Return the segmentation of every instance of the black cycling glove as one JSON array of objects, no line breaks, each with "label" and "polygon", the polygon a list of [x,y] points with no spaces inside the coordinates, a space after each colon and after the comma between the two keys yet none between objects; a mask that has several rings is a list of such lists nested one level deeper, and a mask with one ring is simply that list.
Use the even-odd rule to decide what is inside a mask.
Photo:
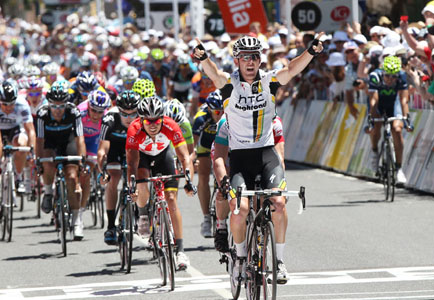
[{"label": "black cycling glove", "polygon": [[202,61],[208,58],[208,56],[204,47],[202,44],[198,44],[193,50],[192,57],[197,57],[195,56],[196,50],[196,49],[201,50],[205,51],[204,52],[201,57],[197,58],[201,61]]},{"label": "black cycling glove", "polygon": [[320,41],[318,39],[314,39],[311,44],[307,51],[308,51],[308,53],[314,56],[316,56],[322,52],[323,51],[319,52],[316,52],[313,48],[313,46],[318,46]]}]

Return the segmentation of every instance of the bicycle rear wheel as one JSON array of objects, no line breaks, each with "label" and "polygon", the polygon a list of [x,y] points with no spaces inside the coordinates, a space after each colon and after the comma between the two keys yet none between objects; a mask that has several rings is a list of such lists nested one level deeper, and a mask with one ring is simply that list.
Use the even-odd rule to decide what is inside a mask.
[{"label": "bicycle rear wheel", "polygon": [[174,236],[172,231],[171,233],[170,225],[169,216],[165,206],[160,210],[161,214],[160,217],[161,228],[160,226],[162,241],[163,246],[162,247],[164,252],[167,259],[166,268],[167,266],[167,274],[170,284],[170,290],[173,291],[175,287],[175,268],[174,245]]},{"label": "bicycle rear wheel", "polygon": [[394,200],[395,190],[395,182],[396,172],[394,156],[394,151],[393,144],[389,144],[388,151],[389,151],[388,156],[389,157],[388,162],[388,169],[389,179],[388,177],[389,185],[389,197],[391,202],[395,201]]},{"label": "bicycle rear wheel", "polygon": [[262,298],[275,300],[277,297],[277,269],[276,248],[274,227],[272,222],[268,221],[265,227],[263,228],[262,247],[261,246],[262,251],[260,267],[260,271],[262,287]]},{"label": "bicycle rear wheel", "polygon": [[60,226],[60,238],[62,251],[64,256],[66,257],[67,255],[67,229],[68,225],[67,224],[66,211],[65,182],[61,179],[58,188],[58,209],[57,214],[58,212],[58,218]]},{"label": "bicycle rear wheel", "polygon": [[133,213],[132,204],[129,200],[126,205],[124,234],[125,242],[125,255],[126,273],[130,273],[131,269],[132,260],[133,240]]},{"label": "bicycle rear wheel", "polygon": [[247,299],[251,300],[255,300],[260,299],[261,291],[261,287],[260,285],[262,281],[260,269],[260,261],[259,263],[260,256],[259,249],[260,251],[260,246],[258,242],[260,238],[259,232],[257,230],[256,225],[255,227],[252,222],[249,229],[248,227],[249,237],[248,243],[247,264],[247,278],[246,293]]}]

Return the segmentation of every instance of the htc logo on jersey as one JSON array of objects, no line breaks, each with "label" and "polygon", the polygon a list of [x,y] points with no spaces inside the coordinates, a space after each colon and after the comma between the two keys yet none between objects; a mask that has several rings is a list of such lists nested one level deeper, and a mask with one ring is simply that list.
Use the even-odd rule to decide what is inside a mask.
[{"label": "htc logo on jersey", "polygon": [[262,93],[258,94],[249,96],[243,96],[239,95],[238,103],[235,104],[235,108],[236,108],[243,111],[252,110],[256,110],[261,109],[266,107],[267,103],[264,98],[262,94]]}]

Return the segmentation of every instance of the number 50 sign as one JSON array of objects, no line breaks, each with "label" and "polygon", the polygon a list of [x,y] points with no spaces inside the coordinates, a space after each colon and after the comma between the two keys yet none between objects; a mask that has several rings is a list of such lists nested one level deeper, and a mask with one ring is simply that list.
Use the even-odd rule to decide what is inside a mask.
[{"label": "number 50 sign", "polygon": [[[324,31],[331,31],[338,30],[342,22],[350,22],[352,19],[352,1],[348,0],[318,0],[314,2],[313,1],[297,0],[292,0],[291,3],[292,7],[291,16],[292,23],[301,31],[317,30]],[[359,13],[359,17],[363,14]]]}]

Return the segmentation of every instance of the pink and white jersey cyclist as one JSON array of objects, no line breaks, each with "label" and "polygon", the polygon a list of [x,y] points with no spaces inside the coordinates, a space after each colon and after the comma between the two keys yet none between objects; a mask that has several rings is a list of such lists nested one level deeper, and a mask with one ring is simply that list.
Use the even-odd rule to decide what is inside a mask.
[{"label": "pink and white jersey cyclist", "polygon": [[79,108],[81,114],[84,134],[86,147],[86,151],[88,156],[96,156],[99,142],[99,137],[101,129],[102,119],[103,116],[107,111],[111,104],[110,98],[108,94],[99,90],[95,90],[90,93],[87,100],[78,105],[78,110]]}]

